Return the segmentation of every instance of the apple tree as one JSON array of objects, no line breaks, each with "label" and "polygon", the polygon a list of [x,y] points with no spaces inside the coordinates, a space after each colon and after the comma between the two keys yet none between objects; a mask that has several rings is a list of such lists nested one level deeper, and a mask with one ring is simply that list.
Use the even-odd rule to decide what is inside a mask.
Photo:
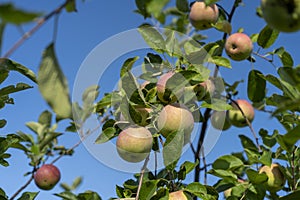
[{"label": "apple tree", "polygon": [[[265,26],[253,33],[246,34],[247,24],[238,30],[232,22],[241,6],[247,7],[247,2],[240,0],[231,0],[231,9],[225,9],[222,1],[215,0],[195,1],[179,0],[173,1],[137,0],[135,13],[144,18],[145,23],[138,25],[137,31],[149,48],[142,56],[138,55],[126,59],[118,69],[119,82],[114,90],[99,96],[101,85],[92,85],[83,92],[80,102],[72,102],[67,81],[60,67],[55,50],[55,42],[51,42],[44,51],[37,74],[21,64],[10,59],[10,55],[29,37],[47,21],[65,10],[70,13],[76,11],[76,0],[68,0],[48,15],[42,16],[38,13],[30,13],[17,9],[11,4],[0,4],[1,32],[8,23],[18,25],[32,21],[39,17],[39,22],[0,58],[1,109],[5,109],[5,105],[13,103],[12,93],[30,89],[33,85],[37,85],[50,110],[43,111],[36,122],[30,122],[25,124],[33,133],[16,132],[0,138],[0,164],[9,167],[9,148],[15,148],[23,152],[28,158],[32,171],[28,172],[29,180],[10,197],[1,188],[0,193],[1,199],[38,199],[38,193],[25,191],[28,185],[35,182],[38,188],[50,191],[60,180],[59,166],[55,166],[56,161],[72,155],[77,147],[92,134],[97,134],[94,145],[114,144],[118,156],[123,162],[140,166],[140,170],[122,184],[116,186],[116,194],[111,195],[116,199],[208,199],[275,199],[284,200],[300,198],[299,186],[300,172],[299,154],[300,124],[300,89],[299,66],[294,63],[293,55],[277,42],[279,35],[300,31],[300,0],[262,0],[257,3],[257,10],[248,10],[265,22]],[[210,164],[206,163],[205,140],[211,130],[231,132],[233,127],[246,129],[250,134],[239,134],[239,139],[243,150],[226,155],[220,155]],[[54,195],[59,198],[82,200],[87,199],[100,200],[101,191],[87,191],[77,194],[71,191],[80,184],[80,179],[76,179],[72,186],[61,184],[64,191]],[[70,123],[66,131],[79,133],[81,141],[68,148],[58,142],[63,133],[56,131],[63,120]],[[265,113],[284,128],[284,133],[276,129],[269,131],[264,127],[253,127],[252,123],[259,113]],[[224,68],[233,69],[239,62],[249,68],[248,74],[238,74],[233,82],[222,78],[220,74]],[[28,82],[1,87],[13,70],[28,78]],[[265,73],[256,67],[257,59],[275,68],[275,73]],[[246,97],[242,96],[237,88],[240,83],[247,85]],[[97,116],[98,126],[86,128],[90,118]],[[182,153],[188,149],[194,160],[186,160]],[[208,175],[216,178],[217,182],[207,182]],[[218,33],[206,36],[202,33],[207,30]],[[5,126],[7,120],[2,119],[0,123],[1,128]],[[240,77],[247,80],[246,84],[239,81]],[[138,74],[134,71],[137,67],[141,68]]]}]

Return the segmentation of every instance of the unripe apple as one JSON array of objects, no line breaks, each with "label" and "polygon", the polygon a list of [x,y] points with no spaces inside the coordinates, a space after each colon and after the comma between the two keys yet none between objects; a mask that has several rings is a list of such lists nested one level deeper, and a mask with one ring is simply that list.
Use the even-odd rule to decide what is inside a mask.
[{"label": "unripe apple", "polygon": [[253,45],[252,41],[249,36],[243,33],[234,33],[227,38],[225,45],[225,49],[226,53],[232,60],[239,61],[247,59],[251,54],[253,50]]},{"label": "unripe apple", "polygon": [[299,30],[300,28],[300,0],[286,0],[288,1],[280,0],[261,0],[261,5],[263,16],[263,17],[269,26],[280,31],[285,32],[294,32]]},{"label": "unripe apple", "polygon": [[163,136],[167,138],[170,133],[175,132],[182,130],[183,130],[184,136],[184,142],[185,144],[189,142],[190,136],[192,131],[194,127],[194,119],[192,114],[184,105],[176,104],[171,104],[166,106],[165,106],[159,114],[157,121],[157,126],[160,132]]},{"label": "unripe apple", "polygon": [[219,15],[219,11],[218,7],[214,4],[206,6],[206,4],[202,1],[196,1],[191,7],[189,15],[189,18],[191,23],[195,28],[199,30],[203,30],[211,28],[212,27],[211,23],[212,24],[216,23]]},{"label": "unripe apple", "polygon": [[264,173],[267,175],[268,179],[266,183],[265,182],[266,189],[270,191],[270,192],[274,192],[278,191],[282,189],[284,185],[286,180],[284,174],[281,172],[280,165],[276,163],[272,163],[271,166],[263,166],[259,169],[259,173]]},{"label": "unripe apple", "polygon": [[170,91],[170,88],[167,88],[167,82],[175,73],[174,71],[170,71],[164,74],[158,79],[157,84],[157,95],[159,100],[164,103],[173,103],[179,99],[183,94],[183,88],[182,90],[174,91]]},{"label": "unripe apple", "polygon": [[227,112],[225,111],[214,111],[212,114],[210,119],[211,121],[212,126],[216,129],[221,130],[226,130],[230,128],[231,126],[231,124],[227,116]]},{"label": "unripe apple", "polygon": [[207,99],[210,99],[213,95],[215,91],[215,86],[212,80],[209,79],[201,83],[194,85],[185,87],[185,91],[186,93],[191,92],[195,93],[195,98],[196,96],[198,101],[199,101]]},{"label": "unripe apple", "polygon": [[[248,125],[246,119],[244,118],[246,117],[249,121],[250,122],[252,122],[254,118],[254,114],[255,115],[253,106],[246,100],[238,99],[240,100],[236,100],[237,106],[233,101],[231,105],[234,108],[228,111],[228,117],[231,124],[237,127],[244,127]],[[243,112],[245,116],[245,117],[244,117],[242,113],[239,109],[238,106],[239,106]]]},{"label": "unripe apple", "polygon": [[179,191],[169,193],[169,200],[188,200],[187,196],[184,194],[183,190],[179,190]]},{"label": "unripe apple", "polygon": [[34,181],[38,188],[45,190],[51,190],[59,181],[61,176],[60,173],[59,169],[55,166],[51,164],[44,164],[38,169],[34,175]]},{"label": "unripe apple", "polygon": [[116,144],[117,148],[117,151],[121,158],[129,162],[139,162],[145,159],[149,154],[151,150],[152,146],[153,140],[151,132],[144,127],[130,127],[120,132],[119,136],[118,136]]}]

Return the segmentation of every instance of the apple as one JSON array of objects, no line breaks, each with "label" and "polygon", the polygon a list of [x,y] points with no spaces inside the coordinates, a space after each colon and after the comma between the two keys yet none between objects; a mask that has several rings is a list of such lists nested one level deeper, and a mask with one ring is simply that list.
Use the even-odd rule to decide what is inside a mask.
[{"label": "apple", "polygon": [[[237,106],[233,101],[231,104],[233,108],[234,109],[229,110],[228,113],[228,117],[231,124],[237,127],[243,127],[248,126],[247,122],[245,118],[246,117],[249,121],[250,122],[252,122],[254,118],[255,112],[254,114],[254,110],[253,106],[246,100],[240,99],[235,101],[239,105]],[[239,106],[243,112],[245,116],[244,118],[243,114],[238,107]]]},{"label": "apple", "polygon": [[225,43],[225,51],[226,53],[232,60],[239,61],[247,59],[251,54],[253,50],[253,45],[252,41],[249,36],[243,33],[234,33],[228,37]]},{"label": "apple", "polygon": [[192,4],[189,15],[189,19],[191,23],[195,28],[199,30],[203,30],[211,28],[213,24],[217,22],[219,14],[219,10],[215,3],[207,6],[203,1],[196,1],[196,2]]},{"label": "apple", "polygon": [[198,102],[199,101],[207,99],[210,99],[213,95],[215,91],[215,87],[214,82],[210,79],[207,80],[201,83],[194,85],[185,87],[185,93],[188,94],[190,92],[192,92],[196,95],[193,97],[197,97]]},{"label": "apple", "polygon": [[210,118],[212,126],[216,129],[221,130],[226,130],[230,128],[231,126],[231,124],[227,116],[227,112],[225,111],[214,111],[211,116]]},{"label": "apple", "polygon": [[117,148],[117,151],[121,158],[125,160],[126,161],[135,163],[144,160],[149,154],[151,150],[153,141],[152,135],[150,131],[144,127],[129,127],[125,129],[119,134],[116,144]]},{"label": "apple", "polygon": [[[138,112],[140,113],[141,119],[138,123],[137,121],[137,125],[144,126],[148,125],[149,123],[150,112],[151,113],[153,111],[152,108],[148,108],[143,106],[136,105],[135,107],[134,105],[134,109]],[[124,116],[122,112],[121,112],[117,118],[116,116],[116,120],[121,121],[127,121]],[[131,115],[128,117],[130,118],[129,121],[132,122],[133,120]]]},{"label": "apple", "polygon": [[179,190],[179,191],[169,193],[169,200],[188,200],[187,196],[184,194],[183,190]]},{"label": "apple", "polygon": [[189,141],[191,133],[194,127],[194,119],[192,114],[188,109],[188,108],[183,105],[176,103],[174,104],[170,104],[165,106],[161,111],[158,116],[157,122],[157,126],[161,134],[166,138],[167,138],[169,134],[173,132],[177,132],[181,130],[183,130],[184,134],[184,142],[186,145]]},{"label": "apple", "polygon": [[160,101],[164,103],[173,103],[177,101],[183,94],[183,90],[176,91],[176,93],[173,92],[175,91],[170,91],[169,92],[170,88],[166,88],[167,82],[175,73],[174,71],[170,71],[164,74],[158,79],[157,84],[157,96]]},{"label": "apple", "polygon": [[271,166],[263,166],[259,169],[259,173],[265,173],[268,177],[268,179],[266,183],[265,182],[266,189],[270,191],[271,192],[276,192],[282,189],[284,185],[286,180],[284,174],[281,172],[280,165],[276,163],[272,163]]},{"label": "apple", "polygon": [[36,184],[38,188],[45,190],[51,190],[59,181],[61,177],[61,175],[59,169],[55,166],[51,164],[44,164],[35,172],[34,177],[35,184]]},{"label": "apple", "polygon": [[290,0],[286,1],[280,0],[261,0],[261,7],[263,15],[263,17],[269,26],[279,31],[286,32],[294,32],[299,30],[300,28],[300,1],[298,0]]}]

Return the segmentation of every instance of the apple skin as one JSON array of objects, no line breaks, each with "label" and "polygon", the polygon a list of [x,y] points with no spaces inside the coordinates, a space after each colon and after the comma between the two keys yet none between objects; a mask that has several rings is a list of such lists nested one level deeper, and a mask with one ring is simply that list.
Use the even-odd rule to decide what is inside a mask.
[{"label": "apple skin", "polygon": [[[149,124],[148,117],[149,119],[150,114],[153,110],[150,108],[138,106],[135,106],[135,110],[139,112],[141,116],[141,122],[140,120],[137,124],[141,126],[145,126]],[[119,116],[119,117],[115,118],[119,121],[126,121],[126,120],[123,114],[121,112]],[[128,120],[131,121],[132,121],[132,119],[132,118]],[[131,116],[130,114],[130,117],[133,117]]]},{"label": "apple skin", "polygon": [[119,135],[117,139],[116,145],[117,147],[117,151],[121,158],[128,162],[130,162],[134,163],[139,162],[145,159],[149,154],[151,150],[153,141],[152,135],[150,131],[143,127],[129,127],[122,131]]},{"label": "apple skin", "polygon": [[157,121],[157,126],[161,134],[166,138],[167,138],[170,133],[180,131],[178,130],[183,130],[184,134],[184,144],[187,144],[189,141],[191,133],[194,127],[194,119],[192,113],[183,105],[181,105],[176,103],[174,104],[166,105],[159,114]]},{"label": "apple skin", "polygon": [[169,193],[169,200],[188,200],[188,199],[184,193],[183,190],[179,190],[179,191]]},{"label": "apple skin", "polygon": [[253,45],[252,41],[249,36],[243,33],[234,33],[228,37],[225,43],[225,51],[228,56],[233,60],[237,61],[241,61],[247,59],[251,54],[253,50]]},{"label": "apple skin", "polygon": [[34,180],[37,187],[43,190],[51,190],[59,181],[61,177],[61,175],[59,169],[55,166],[51,164],[44,164],[38,169],[34,175]]},{"label": "apple skin", "polygon": [[212,27],[211,23],[212,24],[216,23],[219,15],[219,11],[218,7],[214,4],[207,6],[206,5],[204,2],[200,1],[196,1],[191,7],[189,15],[189,19],[191,23],[195,28],[199,30],[203,30],[211,28]]},{"label": "apple skin", "polygon": [[291,0],[287,1],[279,0],[261,0],[261,7],[263,15],[263,17],[269,26],[282,32],[295,32],[299,30],[300,28],[300,0]]},{"label": "apple skin", "polygon": [[271,192],[276,192],[282,189],[284,185],[286,180],[284,175],[281,171],[280,168],[281,167],[280,165],[276,163],[272,163],[271,166],[263,166],[259,169],[259,173],[264,173],[268,176],[268,180],[265,184],[267,190]]},{"label": "apple skin", "polygon": [[228,130],[231,126],[231,124],[227,116],[227,112],[225,111],[214,111],[212,114],[210,119],[211,121],[212,126],[216,129],[221,130]]},{"label": "apple skin", "polygon": [[164,74],[158,79],[157,84],[157,96],[160,101],[164,103],[173,103],[177,101],[183,94],[183,91],[185,90],[180,90],[175,93],[171,92],[169,99],[165,99],[166,97],[164,96],[167,88],[166,87],[167,82],[175,73],[174,71],[170,71]]},{"label": "apple skin", "polygon": [[[228,117],[231,124],[237,127],[243,127],[248,126],[247,122],[243,115],[235,103],[232,102],[231,106],[232,104],[233,109],[228,111]],[[255,114],[253,106],[246,100],[240,99],[238,100],[236,100],[236,102],[239,106],[245,115],[247,119],[251,122],[253,121]]]}]

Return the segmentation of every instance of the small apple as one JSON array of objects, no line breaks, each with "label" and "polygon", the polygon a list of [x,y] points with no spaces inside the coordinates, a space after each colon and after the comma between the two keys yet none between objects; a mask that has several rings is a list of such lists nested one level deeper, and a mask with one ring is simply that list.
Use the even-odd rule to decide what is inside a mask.
[{"label": "small apple", "polygon": [[51,190],[59,181],[61,176],[60,173],[59,169],[55,166],[51,164],[44,164],[38,169],[34,175],[34,181],[38,188],[45,190]]},{"label": "small apple", "polygon": [[231,124],[227,116],[227,112],[225,111],[214,111],[211,116],[210,118],[212,126],[216,129],[221,130],[226,130],[230,128],[231,126]]},{"label": "small apple", "polygon": [[151,150],[152,146],[153,140],[151,132],[144,127],[129,127],[122,131],[119,135],[117,139],[116,145],[117,147],[117,151],[121,158],[129,162],[139,162],[145,159],[149,154]]},{"label": "small apple", "polygon": [[252,41],[249,37],[249,36],[243,33],[234,33],[228,37],[225,43],[225,49],[226,53],[232,60],[239,61],[247,59],[251,54],[253,49],[253,45]]},{"label": "small apple", "polygon": [[167,83],[167,82],[175,73],[174,71],[170,71],[164,74],[158,79],[157,84],[157,96],[160,101],[164,103],[173,103],[179,99],[183,94],[183,89],[175,92],[169,90],[171,89],[166,87]]},{"label": "small apple", "polygon": [[294,32],[300,30],[300,1],[298,0],[289,0],[285,1],[281,0],[261,0],[261,10],[262,8],[263,17],[269,26],[279,31],[286,32]]},{"label": "small apple", "polygon": [[267,190],[268,190],[271,192],[276,192],[282,189],[284,185],[286,180],[284,174],[281,172],[280,165],[276,163],[272,163],[271,166],[263,166],[259,169],[259,173],[265,173],[268,177],[268,179],[265,185]]},{"label": "small apple", "polygon": [[246,100],[238,99],[240,100],[236,100],[236,103],[239,105],[237,106],[233,101],[231,105],[232,105],[233,109],[229,110],[228,113],[228,117],[231,124],[237,127],[244,127],[248,125],[247,122],[242,113],[238,107],[239,106],[243,112],[245,116],[249,121],[250,122],[252,122],[254,118],[254,114],[255,115],[253,106]]},{"label": "small apple", "polygon": [[185,87],[185,93],[188,94],[191,92],[195,94],[196,95],[192,97],[188,95],[191,99],[192,98],[196,97],[198,101],[200,101],[204,100],[209,99],[213,96],[215,91],[215,87],[214,82],[210,79],[207,80],[201,83],[194,85]]},{"label": "small apple", "polygon": [[163,136],[167,138],[170,133],[180,131],[178,130],[183,130],[184,134],[184,142],[185,144],[189,142],[190,136],[191,133],[194,127],[194,119],[192,113],[183,105],[179,104],[175,103],[177,104],[172,104],[165,106],[159,114],[157,121],[157,126]]},{"label": "small apple", "polygon": [[179,190],[179,191],[169,193],[169,200],[188,200],[187,196],[185,195],[183,190]]},{"label": "small apple", "polygon": [[196,2],[192,4],[189,15],[189,19],[191,23],[195,28],[199,30],[203,30],[208,29],[212,27],[212,24],[216,23],[219,15],[219,10],[216,4],[212,4],[207,6],[203,1],[196,1]]}]

